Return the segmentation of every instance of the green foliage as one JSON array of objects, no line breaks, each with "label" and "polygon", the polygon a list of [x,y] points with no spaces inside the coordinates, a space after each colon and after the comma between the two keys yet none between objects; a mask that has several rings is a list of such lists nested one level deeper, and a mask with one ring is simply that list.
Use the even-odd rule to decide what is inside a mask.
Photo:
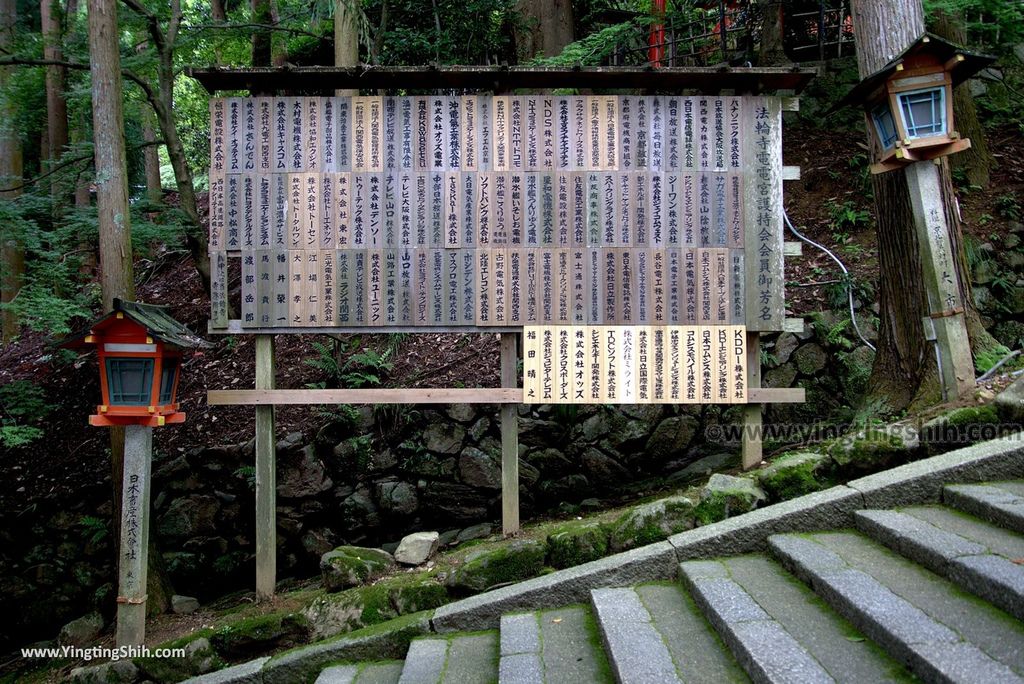
[{"label": "green foliage", "polygon": [[47,415],[52,412],[54,406],[48,402],[43,389],[27,380],[16,380],[0,387],[0,446],[7,448],[15,448],[27,445],[43,437],[44,433],[40,426]]},{"label": "green foliage", "polygon": [[1022,214],[1021,204],[1014,193],[1005,193],[996,197],[995,202],[995,208],[1002,217],[1009,220],[1021,220]]},{"label": "green foliage", "polygon": [[78,526],[81,530],[82,537],[89,543],[95,545],[105,539],[109,534],[108,521],[98,517],[85,515],[81,517],[78,522]]},{"label": "green foliage", "polygon": [[1000,344],[976,352],[974,360],[977,372],[982,374],[988,371],[1009,354],[1010,350],[1004,346]]},{"label": "green foliage", "polygon": [[303,363],[320,371],[326,376],[325,380],[309,383],[309,387],[322,388],[330,386],[338,386],[355,389],[380,386],[384,377],[392,368],[394,364],[390,361],[391,351],[386,348],[382,353],[368,347],[350,354],[342,363],[341,358],[347,351],[348,343],[333,338],[329,345],[314,340],[312,346],[316,356],[304,359]]},{"label": "green foliage", "polygon": [[616,49],[620,46],[636,45],[644,36],[639,24],[628,22],[604,28],[568,45],[560,54],[552,57],[538,57],[532,60],[531,64],[539,66],[567,66],[580,65],[589,66],[598,65],[612,57]]},{"label": "green foliage", "polygon": [[[871,221],[871,215],[869,210],[858,208],[853,201],[849,200],[839,203],[834,200],[827,200],[826,209],[830,217],[832,226],[835,234],[841,234],[846,231],[869,227]],[[838,242],[843,245],[846,242]]]},{"label": "green foliage", "polygon": [[966,31],[969,44],[999,53],[1007,52],[1014,46],[1024,41],[1024,7],[1021,3],[1003,0],[924,0],[925,12],[930,15],[940,12],[962,19]]},{"label": "green foliage", "polygon": [[830,308],[837,310],[847,310],[849,305],[849,297],[848,292],[852,288],[854,298],[864,302],[873,301],[874,289],[871,283],[859,280],[851,273],[840,274],[835,282],[824,285],[824,291]]},{"label": "green foliage", "polygon": [[235,470],[233,474],[236,478],[244,479],[251,490],[255,491],[256,479],[256,469],[252,466],[244,465]]}]

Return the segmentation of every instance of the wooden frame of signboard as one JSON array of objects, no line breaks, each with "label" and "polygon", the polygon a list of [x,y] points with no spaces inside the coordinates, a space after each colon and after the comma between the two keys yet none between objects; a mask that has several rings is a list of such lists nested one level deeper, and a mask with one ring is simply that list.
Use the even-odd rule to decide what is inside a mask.
[{"label": "wooden frame of signboard", "polygon": [[[259,321],[228,320],[226,306],[214,311],[216,325],[211,322],[210,333],[255,335],[256,341],[256,374],[254,390],[209,390],[209,405],[250,405],[255,407],[256,448],[257,594],[261,600],[273,596],[276,579],[276,478],[274,405],[361,404],[444,404],[451,403],[498,404],[501,416],[503,533],[511,536],[519,531],[518,433],[517,406],[525,400],[517,375],[523,325],[482,327],[467,325],[405,327],[392,325],[331,328],[303,326],[301,317],[288,328],[260,327]],[[404,332],[496,333],[500,341],[501,388],[315,390],[286,390],[274,388],[274,335],[286,332],[318,334]],[[742,438],[742,460],[745,470],[761,462],[761,435],[762,405],[804,401],[803,388],[760,388],[760,332],[748,326],[746,335],[747,373],[748,379]],[[271,72],[226,74],[222,69],[192,73],[210,88],[247,88],[265,93],[276,90],[271,84],[282,74]],[[730,72],[736,79],[736,94],[758,90],[751,83],[803,84],[806,73],[764,71],[759,78],[755,70],[718,72],[719,87],[729,88]],[[537,78],[536,87],[554,88],[552,77],[564,87],[579,86],[580,72],[545,70],[542,75],[519,72],[510,80],[508,70],[495,77],[494,93],[500,95],[502,77],[523,88],[522,79]],[[334,70],[332,79],[318,85],[325,90],[363,84],[367,72]],[[772,172],[777,184],[761,193],[771,195],[770,203],[781,205],[781,181],[800,178],[798,167],[777,167]],[[610,86],[622,73],[603,70],[586,75],[596,84],[604,82]],[[772,261],[800,253],[798,243],[786,243],[771,253]],[[785,317],[781,297],[773,297],[766,320],[780,321]],[[271,271],[275,266],[243,263],[243,277],[263,279],[261,268]],[[802,319],[783,319],[783,331],[802,331]],[[672,88],[680,87],[686,74],[676,70],[669,74]],[[798,102],[795,98],[780,98],[782,111],[795,111]],[[746,292],[749,309],[758,299],[753,287]],[[304,280],[308,266],[298,263],[295,275]],[[704,87],[709,75],[701,71],[694,82]],[[260,188],[247,189],[243,180],[238,192],[258,192]],[[288,279],[294,279],[287,264],[283,265]],[[214,287],[227,288],[226,278]],[[473,70],[470,77],[479,78],[480,70]],[[314,193],[318,179],[309,180]],[[770,135],[782,136],[779,126]],[[241,240],[254,239],[243,231]],[[778,329],[775,321],[765,329]],[[446,72],[429,72],[435,76]],[[606,154],[603,142],[600,152]]]}]

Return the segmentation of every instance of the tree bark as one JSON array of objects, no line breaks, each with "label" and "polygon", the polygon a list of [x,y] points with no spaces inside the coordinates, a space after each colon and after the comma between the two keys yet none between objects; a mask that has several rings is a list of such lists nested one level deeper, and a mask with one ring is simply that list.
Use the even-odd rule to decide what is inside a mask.
[{"label": "tree bark", "polygon": [[761,30],[760,45],[758,59],[759,66],[780,66],[790,62],[784,50],[784,38],[783,3],[778,0],[768,0],[763,3],[764,13],[764,18]]},{"label": "tree bark", "polygon": [[[6,86],[11,67],[0,67],[0,187],[11,187],[20,186],[23,173],[22,149],[18,132],[13,126],[16,110],[14,102],[7,97]],[[0,302],[7,304],[14,300],[23,285],[25,267],[23,246],[18,236],[11,233],[9,227],[0,223]],[[12,45],[16,28],[16,0],[0,0],[0,51],[8,51]],[[19,323],[15,312],[4,308],[0,313],[0,340],[5,343],[13,339],[19,331]],[[20,188],[0,194],[0,199],[11,200],[22,194]]]},{"label": "tree bark", "polygon": [[[962,170],[971,185],[985,187],[989,184],[991,172],[995,165],[995,160],[989,150],[984,130],[977,115],[977,110],[966,82],[955,89],[953,98],[954,118],[957,131],[972,142],[970,148],[951,157],[950,162],[954,170]],[[966,43],[966,33],[962,22],[959,18],[938,10],[929,16],[930,24],[929,30],[937,35],[962,46]]]},{"label": "tree bark", "polygon": [[[878,242],[880,315],[878,349],[869,384],[869,396],[885,399],[892,411],[902,410],[912,405],[934,403],[940,395],[933,345],[924,338],[923,318],[930,314],[923,278],[920,247],[917,242],[907,183],[904,173],[897,171],[872,176]],[[859,73],[862,78],[879,70],[924,32],[924,15],[921,0],[853,0],[853,17]],[[942,161],[940,168],[950,240],[956,253],[957,277],[961,287],[972,348],[979,330],[986,336],[970,297],[970,280],[963,252],[963,238],[947,160]],[[876,145],[869,129],[869,144]]]},{"label": "tree bark", "polygon": [[[276,32],[272,36],[272,58],[273,66],[278,67],[284,66],[288,59],[287,43],[285,37]],[[276,27],[280,22],[277,0],[270,0],[269,4],[272,22]]]},{"label": "tree bark", "polygon": [[[334,11],[334,48],[335,66],[341,67],[356,66],[359,60],[359,39],[357,23],[357,0],[336,0]],[[359,94],[358,89],[341,89],[336,91],[337,96],[355,96]]]},{"label": "tree bark", "polygon": [[208,240],[199,216],[197,199],[193,179],[182,142],[178,133],[174,116],[174,84],[176,73],[174,67],[174,53],[176,41],[183,17],[180,0],[170,0],[170,17],[165,30],[161,29],[159,18],[136,0],[124,0],[125,4],[144,20],[157,57],[157,85],[155,89],[145,81],[136,81],[143,91],[154,112],[174,174],[179,196],[179,206],[188,219],[185,234],[185,242],[204,288],[208,291],[210,283],[210,268],[208,252]]},{"label": "tree bark", "polygon": [[163,198],[159,156],[159,147],[155,143],[157,138],[153,125],[153,112],[145,107],[142,113],[143,122],[142,127],[143,138],[146,145],[143,150],[147,195],[147,199],[153,203],[159,203]]},{"label": "tree bark", "polygon": [[539,55],[546,57],[558,55],[567,45],[575,40],[573,7],[570,0],[517,0],[516,9],[522,20],[522,25],[516,28],[516,43],[519,62],[525,62]]},{"label": "tree bark", "polygon": [[[210,0],[211,10],[211,16],[214,23],[226,23],[227,19],[223,0]],[[223,56],[219,41],[217,41],[214,48],[215,64],[219,65],[223,63]]]},{"label": "tree bark", "polygon": [[[68,141],[68,116],[65,96],[66,68],[56,65],[51,65],[46,68],[47,129],[48,137],[48,157],[52,163],[57,163],[65,151]],[[59,0],[41,0],[41,18],[44,43],[44,59],[58,62],[63,61],[62,40],[62,20]],[[55,215],[60,214],[60,208],[66,198],[66,193],[58,173],[51,176],[51,193],[54,203]]]},{"label": "tree bark", "polygon": [[[272,32],[268,29],[257,28],[253,30],[251,41],[252,46],[251,55],[252,66],[270,66],[272,62]],[[271,15],[270,0],[251,0],[252,19],[253,23],[269,26],[274,23]]]}]

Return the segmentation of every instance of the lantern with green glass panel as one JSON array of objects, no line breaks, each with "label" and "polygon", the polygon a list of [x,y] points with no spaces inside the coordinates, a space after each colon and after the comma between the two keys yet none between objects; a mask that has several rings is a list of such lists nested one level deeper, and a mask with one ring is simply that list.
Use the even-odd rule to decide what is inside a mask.
[{"label": "lantern with green glass panel", "polygon": [[835,108],[856,103],[864,107],[873,139],[873,174],[900,168],[910,163],[933,159],[968,149],[971,143],[955,130],[953,116],[953,88],[993,62],[994,58],[969,52],[958,46],[934,35],[926,33],[882,69],[860,82]]},{"label": "lantern with green glass panel", "polygon": [[177,402],[177,392],[184,353],[189,350],[207,347],[207,343],[169,316],[163,307],[115,300],[112,312],[90,325],[89,329],[67,339],[60,346],[73,349],[95,347],[99,355],[102,403],[97,407],[97,413],[90,417],[90,424],[98,426],[139,425],[152,427],[184,422],[185,418]]}]

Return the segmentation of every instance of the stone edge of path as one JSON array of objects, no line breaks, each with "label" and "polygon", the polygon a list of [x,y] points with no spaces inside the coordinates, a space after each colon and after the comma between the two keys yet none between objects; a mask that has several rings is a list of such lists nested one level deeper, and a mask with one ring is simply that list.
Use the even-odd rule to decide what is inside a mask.
[{"label": "stone edge of path", "polygon": [[[431,619],[424,618],[393,632],[382,632],[361,639],[339,639],[307,645],[263,661],[256,671],[254,661],[203,676],[222,675],[216,679],[195,678],[189,682],[221,682],[228,684],[247,682],[275,683],[294,671],[349,658],[403,657],[393,647],[402,635],[407,645],[412,630],[417,635],[432,632],[472,631],[497,628],[502,614],[551,606],[589,602],[589,591],[594,588],[630,585],[652,580],[677,579],[679,562],[723,555],[732,555],[766,549],[768,536],[779,533],[816,531],[854,526],[853,512],[866,508],[886,508],[939,502],[945,483],[971,483],[1016,477],[1024,473],[1024,435],[1019,433],[914,462],[827,489],[675,535],[663,541],[450,603],[435,610]],[[235,667],[239,678],[223,677]]]}]

